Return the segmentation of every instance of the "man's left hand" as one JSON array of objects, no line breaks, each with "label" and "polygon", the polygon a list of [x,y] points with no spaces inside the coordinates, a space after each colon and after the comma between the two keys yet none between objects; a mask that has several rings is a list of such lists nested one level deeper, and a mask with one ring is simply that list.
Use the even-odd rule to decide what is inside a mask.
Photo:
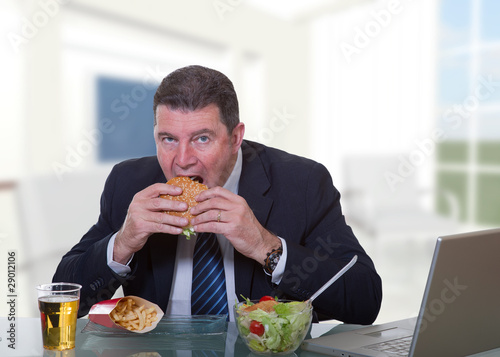
[{"label": "man's left hand", "polygon": [[191,222],[196,232],[209,232],[223,234],[232,244],[234,248],[242,254],[257,261],[263,265],[268,253],[272,250],[278,248],[281,244],[280,239],[265,229],[258,221],[244,198],[235,194],[221,187],[215,187],[202,192],[195,198],[199,203],[191,209],[191,213],[196,216],[191,220]]}]

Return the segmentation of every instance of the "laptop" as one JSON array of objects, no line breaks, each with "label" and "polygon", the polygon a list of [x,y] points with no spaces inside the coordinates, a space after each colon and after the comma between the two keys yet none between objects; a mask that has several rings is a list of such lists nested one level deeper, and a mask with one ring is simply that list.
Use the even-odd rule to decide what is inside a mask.
[{"label": "laptop", "polygon": [[405,356],[418,357],[441,356],[465,356],[491,350],[500,347],[500,228],[438,237],[418,317],[347,331],[305,340],[301,346],[303,350],[321,353],[332,356],[351,357]]}]

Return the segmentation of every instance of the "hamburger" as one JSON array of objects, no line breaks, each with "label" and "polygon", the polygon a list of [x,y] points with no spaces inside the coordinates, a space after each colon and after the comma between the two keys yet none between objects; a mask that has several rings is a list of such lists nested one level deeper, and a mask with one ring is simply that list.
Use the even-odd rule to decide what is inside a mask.
[{"label": "hamburger", "polygon": [[186,211],[165,211],[165,213],[176,216],[188,218],[188,225],[183,228],[183,234],[188,239],[196,234],[191,224],[191,220],[193,216],[190,212],[191,208],[197,204],[195,197],[201,192],[208,189],[207,185],[202,184],[197,181],[188,177],[180,176],[179,177],[175,177],[169,180],[166,184],[173,185],[180,187],[183,191],[182,194],[176,196],[165,194],[160,196],[161,198],[168,199],[176,201],[183,201],[187,203],[188,207]]}]

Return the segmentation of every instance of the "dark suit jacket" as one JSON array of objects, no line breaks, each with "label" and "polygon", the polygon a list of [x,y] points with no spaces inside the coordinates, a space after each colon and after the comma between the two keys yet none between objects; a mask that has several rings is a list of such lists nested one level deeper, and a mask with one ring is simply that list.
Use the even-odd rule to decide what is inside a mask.
[{"label": "dark suit jacket", "polygon": [[[319,163],[245,140],[242,146],[243,156],[243,165],[238,194],[245,198],[260,223],[270,231],[286,240],[288,253],[284,276],[280,284],[275,286],[264,272],[261,265],[235,251],[235,274],[236,294],[257,300],[264,295],[276,295],[284,298],[305,300],[330,278],[357,253],[358,261],[350,271],[314,301],[314,308],[320,319],[336,319],[349,323],[369,324],[375,320],[382,302],[381,281],[372,262],[358,242],[351,229],[346,223],[341,211],[339,192],[334,187],[330,176],[325,167]],[[111,297],[121,284],[125,295],[137,295],[156,303],[165,310],[167,306],[172,283],[177,239],[166,234],[153,234],[143,248],[135,254],[131,264],[132,271],[126,278],[119,277],[107,265],[106,250],[109,239],[123,224],[130,202],[136,193],[154,183],[166,181],[156,157],[147,157],[123,162],[115,166],[107,179],[101,199],[101,211],[98,221],[81,240],[62,259],[52,280],[76,282],[82,284],[80,316],[85,315],[94,303]]]}]

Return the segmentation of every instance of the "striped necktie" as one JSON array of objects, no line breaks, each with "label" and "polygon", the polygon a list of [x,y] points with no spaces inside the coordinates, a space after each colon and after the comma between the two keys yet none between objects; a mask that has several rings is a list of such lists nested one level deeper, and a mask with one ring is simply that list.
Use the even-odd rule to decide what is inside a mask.
[{"label": "striped necktie", "polygon": [[228,306],[226,292],[226,284],[222,254],[220,248],[216,235],[212,233],[203,233],[197,237],[193,258],[192,294],[191,295],[192,315],[204,315],[211,314],[215,315],[224,314],[228,314]]}]

